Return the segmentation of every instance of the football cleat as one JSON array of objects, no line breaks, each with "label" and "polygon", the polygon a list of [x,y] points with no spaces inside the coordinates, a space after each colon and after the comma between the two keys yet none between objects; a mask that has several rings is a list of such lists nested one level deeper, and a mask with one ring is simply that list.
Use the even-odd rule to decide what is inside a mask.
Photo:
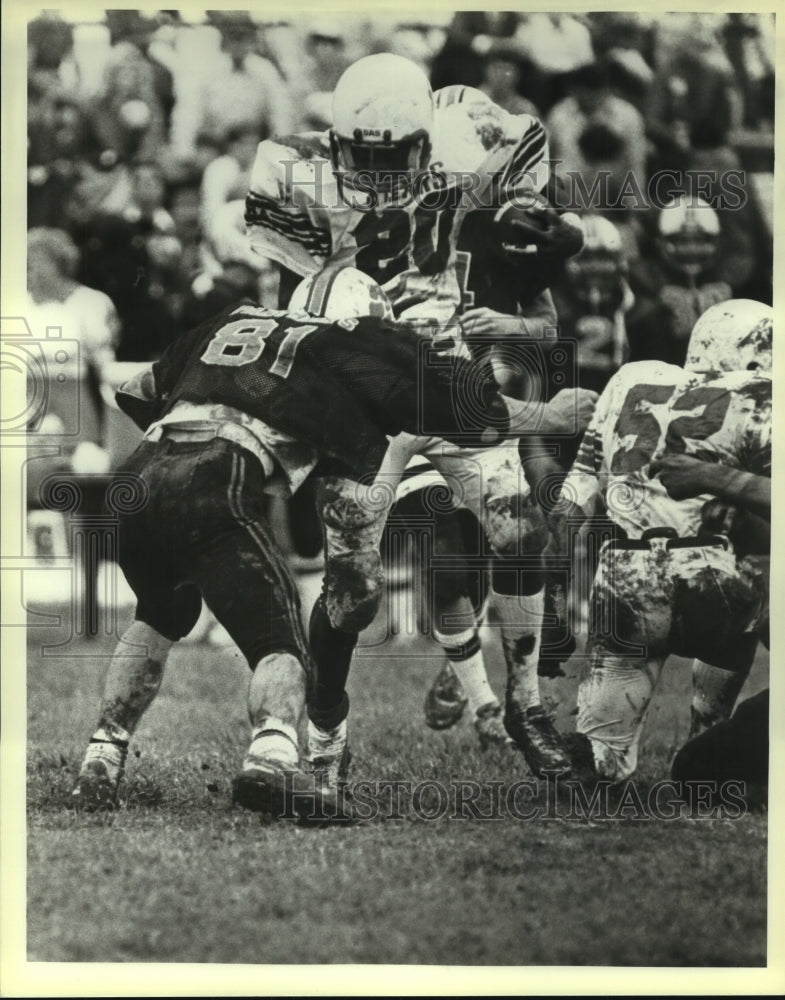
[{"label": "football cleat", "polygon": [[305,757],[307,770],[320,782],[332,789],[339,789],[346,781],[351,760],[351,752],[348,742],[346,719],[331,729],[323,729],[309,719],[308,726],[308,741]]},{"label": "football cleat", "polygon": [[561,736],[550,717],[543,707],[538,705],[525,709],[507,703],[504,715],[504,724],[506,731],[521,750],[528,766],[537,777],[550,777],[552,772],[563,774],[571,770],[571,761]]},{"label": "football cleat", "polygon": [[448,659],[440,670],[426,696],[424,707],[426,724],[432,729],[439,730],[450,728],[458,722],[462,716],[468,701],[460,681]]},{"label": "football cleat", "polygon": [[351,817],[342,798],[334,789],[324,787],[310,774],[299,767],[285,767],[276,761],[259,761],[251,768],[246,769],[234,780],[232,790],[232,801],[246,809],[263,814],[269,819],[295,819],[300,825],[323,825],[330,822],[348,821]]},{"label": "football cleat", "polygon": [[256,732],[244,759],[240,775],[233,781],[232,798],[233,802],[249,810],[261,813],[269,819],[296,819],[300,824],[322,825],[326,822],[349,819],[348,814],[333,788],[326,788],[300,765],[295,733],[266,728]]},{"label": "football cleat", "polygon": [[591,783],[600,780],[595,760],[591,741],[586,735],[575,732],[564,734],[563,742],[571,762],[571,770],[570,777],[583,783]]},{"label": "football cleat", "polygon": [[124,773],[129,744],[124,741],[118,742],[98,740],[91,740],[84,757],[76,784],[72,792],[71,801],[72,806],[81,811],[111,810],[117,808],[118,790]]},{"label": "football cleat", "polygon": [[485,749],[493,745],[514,745],[512,740],[505,729],[502,718],[502,708],[498,700],[487,704],[478,709],[475,714],[474,724],[482,748]]}]

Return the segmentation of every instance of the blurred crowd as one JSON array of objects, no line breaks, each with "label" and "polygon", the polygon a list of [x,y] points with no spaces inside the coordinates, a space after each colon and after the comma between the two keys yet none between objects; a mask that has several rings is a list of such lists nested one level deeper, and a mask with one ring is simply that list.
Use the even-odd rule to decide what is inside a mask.
[{"label": "blurred crowd", "polygon": [[[246,293],[265,301],[276,295],[274,270],[242,245],[220,246],[211,221],[246,192],[257,143],[267,136],[329,126],[331,90],[347,64],[370,52],[391,51],[409,57],[427,69],[435,89],[455,82],[478,87],[509,112],[537,114],[546,125],[552,157],[560,160],[560,172],[580,174],[587,190],[603,172],[610,180],[590,208],[600,220],[587,241],[586,268],[567,268],[555,295],[566,324],[572,316],[623,310],[633,356],[645,356],[668,323],[686,336],[697,312],[721,298],[742,296],[771,302],[771,188],[774,104],[773,14],[714,15],[602,13],[582,15],[461,12],[448,19],[405,23],[388,19],[299,17],[270,23],[246,12],[206,11],[198,21],[185,21],[178,11],[113,10],[98,23],[72,23],[50,12],[31,20],[28,36],[28,290],[33,318],[54,305],[83,343],[83,356],[100,370],[108,358],[141,362],[155,358],[178,333]],[[646,209],[623,198],[630,173],[644,193],[650,179],[666,169],[686,178],[688,171],[715,172],[694,197]],[[723,203],[723,175],[741,170],[742,206]]]}]

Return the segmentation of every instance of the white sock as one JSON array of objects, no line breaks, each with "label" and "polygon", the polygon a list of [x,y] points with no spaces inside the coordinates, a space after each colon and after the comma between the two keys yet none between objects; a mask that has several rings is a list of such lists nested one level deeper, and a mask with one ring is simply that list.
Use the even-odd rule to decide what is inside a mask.
[{"label": "white sock", "polygon": [[297,732],[293,727],[274,717],[267,717],[254,728],[251,743],[243,763],[244,768],[253,767],[256,762],[270,761],[281,764],[296,767],[299,761],[298,740]]},{"label": "white sock", "polygon": [[130,734],[125,730],[118,726],[112,725],[111,729],[101,728],[97,729],[93,734],[91,738],[91,742],[107,742],[119,744],[125,743],[126,745],[130,740]]},{"label": "white sock", "polygon": [[308,723],[308,755],[309,759],[325,757],[336,756],[342,752],[347,740],[347,722],[345,718],[336,728],[329,730],[322,729],[309,718]]},{"label": "white sock", "polygon": [[514,702],[523,709],[541,705],[539,680],[537,671],[540,645],[540,635],[543,618],[544,590],[533,595],[506,595],[495,593],[493,599],[501,621],[502,639],[508,671],[508,694],[512,693]]},{"label": "white sock", "polygon": [[[454,635],[447,635],[434,631],[434,637],[445,650],[450,650],[447,654],[451,665],[463,687],[468,699],[470,709],[473,714],[479,709],[497,700],[488,680],[483,654],[475,628],[470,628],[464,632]],[[457,647],[468,647],[469,654],[462,659],[453,659]]]}]

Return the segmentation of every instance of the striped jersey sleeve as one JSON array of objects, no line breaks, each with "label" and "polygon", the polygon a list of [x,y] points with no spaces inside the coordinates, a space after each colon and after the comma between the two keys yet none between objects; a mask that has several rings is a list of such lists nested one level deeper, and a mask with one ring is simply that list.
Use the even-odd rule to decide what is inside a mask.
[{"label": "striped jersey sleeve", "polygon": [[333,250],[328,214],[322,203],[322,197],[333,182],[329,161],[322,155],[307,155],[319,152],[316,146],[304,147],[298,136],[290,139],[266,140],[259,145],[245,206],[245,224],[252,249],[260,255],[275,260],[288,269],[304,276],[319,270]]},{"label": "striped jersey sleeve", "polygon": [[546,133],[543,125],[538,119],[527,115],[520,116],[524,120],[522,134],[508,154],[508,159],[500,179],[502,191],[517,191],[522,189],[540,192],[547,186],[550,177],[549,164],[549,150]]}]

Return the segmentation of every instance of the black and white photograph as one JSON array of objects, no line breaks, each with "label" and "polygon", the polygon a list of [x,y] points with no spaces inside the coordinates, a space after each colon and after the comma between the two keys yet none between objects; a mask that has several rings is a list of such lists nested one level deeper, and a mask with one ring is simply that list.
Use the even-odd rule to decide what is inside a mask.
[{"label": "black and white photograph", "polygon": [[566,5],[555,11],[263,4],[249,10],[124,10],[79,3],[43,10],[15,3],[4,9],[2,380],[4,865],[20,892],[6,892],[4,996],[74,995],[104,969],[106,995],[164,995],[124,974],[166,971],[166,995],[655,993],[785,992],[776,938],[777,782],[770,805],[770,584],[780,577],[772,502],[778,433],[772,422],[773,332],[780,283],[775,258],[776,5],[694,10]]}]

